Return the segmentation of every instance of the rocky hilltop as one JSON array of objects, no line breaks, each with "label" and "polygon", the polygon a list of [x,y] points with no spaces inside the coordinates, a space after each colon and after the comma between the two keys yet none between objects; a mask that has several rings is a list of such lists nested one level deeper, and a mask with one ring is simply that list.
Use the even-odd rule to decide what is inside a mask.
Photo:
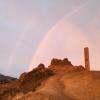
[{"label": "rocky hilltop", "polygon": [[48,67],[48,69],[52,70],[55,74],[59,73],[72,72],[82,71],[86,69],[82,66],[83,65],[77,66],[72,65],[72,64],[67,58],[63,59],[64,60],[54,58],[54,59],[51,60],[51,63]]},{"label": "rocky hilltop", "polygon": [[[97,99],[95,100],[99,100],[100,98],[99,93],[100,95],[100,88],[97,88],[98,85],[99,87],[100,81],[100,72],[92,72],[86,71],[84,67],[80,65],[81,66],[75,66],[66,58],[62,60],[61,59],[57,59],[53,58],[49,66],[47,67],[46,68],[44,64],[40,64],[30,72],[25,72],[21,74],[18,80],[15,80],[4,84],[0,84],[0,90],[1,88],[0,95],[0,100],[34,100],[35,97],[35,100],[74,100],[94,100],[95,97]],[[95,91],[97,93],[91,92],[95,90]],[[86,91],[87,89],[87,93]]]}]

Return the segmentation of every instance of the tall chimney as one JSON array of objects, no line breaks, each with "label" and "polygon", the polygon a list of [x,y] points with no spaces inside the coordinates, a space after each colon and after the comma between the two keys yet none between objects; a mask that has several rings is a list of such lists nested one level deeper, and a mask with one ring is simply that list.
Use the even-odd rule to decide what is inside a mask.
[{"label": "tall chimney", "polygon": [[85,69],[88,71],[90,71],[90,67],[89,54],[89,48],[87,47],[84,48],[84,53],[85,65]]}]

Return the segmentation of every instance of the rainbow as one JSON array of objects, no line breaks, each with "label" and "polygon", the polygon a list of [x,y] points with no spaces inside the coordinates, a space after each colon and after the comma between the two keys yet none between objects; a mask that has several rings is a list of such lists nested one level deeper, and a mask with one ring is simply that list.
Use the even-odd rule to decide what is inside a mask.
[{"label": "rainbow", "polygon": [[[48,64],[49,62],[52,58],[53,57],[62,58],[67,56],[64,55],[67,55],[70,59],[74,59],[68,54],[70,54],[74,51],[72,50],[75,46],[76,49],[75,45],[84,47],[86,45],[88,45],[88,40],[87,42],[86,35],[85,37],[82,31],[81,33],[81,30],[74,25],[68,21],[68,17],[69,18],[73,15],[77,13],[88,4],[88,0],[87,2],[80,6],[75,9],[66,15],[61,19],[48,31],[40,44],[37,49],[35,53],[35,56],[34,54],[28,70],[30,70],[34,67],[32,66],[37,66],[40,62]],[[78,38],[81,38],[80,42],[79,44]],[[63,43],[67,43],[65,44],[63,46]],[[77,52],[77,49],[76,50]]]}]

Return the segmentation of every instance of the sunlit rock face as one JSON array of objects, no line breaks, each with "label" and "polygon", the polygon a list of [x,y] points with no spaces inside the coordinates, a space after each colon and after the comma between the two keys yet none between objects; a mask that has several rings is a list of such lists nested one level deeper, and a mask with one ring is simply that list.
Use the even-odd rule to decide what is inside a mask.
[{"label": "sunlit rock face", "polygon": [[54,59],[51,60],[51,62],[50,66],[47,67],[50,69],[55,73],[59,73],[70,72],[81,71],[85,70],[83,66],[79,65],[81,66],[76,66],[72,65],[72,64],[67,58],[63,59],[64,60],[54,58]]},{"label": "sunlit rock face", "polygon": [[53,58],[55,59],[52,59],[50,66],[57,65],[55,66],[60,65],[62,66],[67,65],[73,65],[71,63],[67,58],[63,59],[64,60]]}]

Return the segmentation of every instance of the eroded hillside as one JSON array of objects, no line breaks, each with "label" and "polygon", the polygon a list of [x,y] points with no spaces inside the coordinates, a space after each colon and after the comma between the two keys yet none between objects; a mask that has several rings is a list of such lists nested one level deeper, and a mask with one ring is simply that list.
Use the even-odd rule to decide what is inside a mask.
[{"label": "eroded hillside", "polygon": [[99,100],[100,98],[99,93],[100,95],[100,90],[99,86],[100,80],[100,72],[92,72],[86,71],[84,67],[82,66],[76,66],[72,65],[70,61],[66,58],[62,60],[58,59],[53,59],[48,67],[45,67],[44,64],[40,64],[40,65],[32,70],[33,71],[22,73],[20,76],[18,80],[12,81],[8,83],[4,84],[0,84],[0,90],[1,88],[0,95],[0,100],[34,100],[35,97],[35,100],[67,100],[65,99],[72,100],[94,100],[95,97],[97,99],[95,100]]}]

